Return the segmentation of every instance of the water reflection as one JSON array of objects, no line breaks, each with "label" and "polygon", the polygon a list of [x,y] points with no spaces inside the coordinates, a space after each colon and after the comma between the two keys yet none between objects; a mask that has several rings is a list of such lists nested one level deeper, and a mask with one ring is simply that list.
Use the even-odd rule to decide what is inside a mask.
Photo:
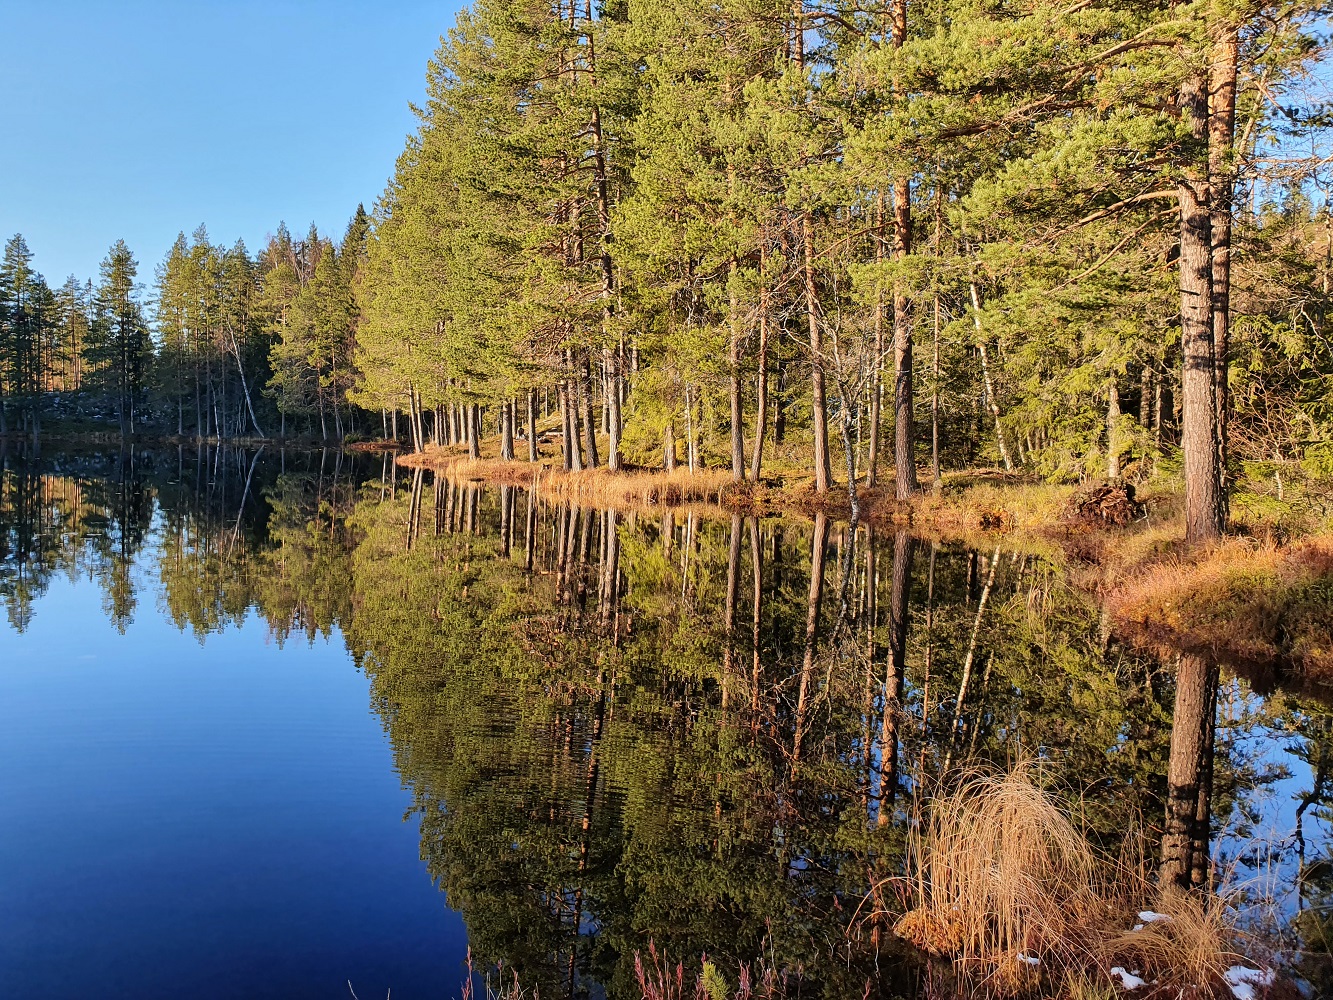
[{"label": "water reflection", "polygon": [[[1136,823],[1161,831],[1168,876],[1188,883],[1265,856],[1293,892],[1277,902],[1295,940],[1323,948],[1333,883],[1326,836],[1333,726],[1324,707],[1283,693],[1263,702],[1201,661],[1169,666],[1116,647],[1093,606],[1047,560],[997,544],[985,551],[831,522],[706,516],[697,510],[616,513],[541,502],[526,490],[395,471],[385,460],[206,449],[29,464],[10,460],[0,481],[0,587],[13,628],[26,628],[53,573],[97,579],[113,622],[149,612],[136,604],[136,571],[160,574],[165,616],[202,639],[257,611],[278,642],[340,631],[365,673],[419,821],[422,859],[466,924],[478,960],[505,963],[544,995],[633,994],[633,955],[651,940],[673,957],[713,956],[732,964],[762,956],[805,975],[808,992],[909,995],[919,973],[875,914],[900,907],[884,878],[902,872],[905,834],[929,792],[960,766],[1034,756],[1092,836],[1113,851]],[[1265,854],[1237,826],[1263,818],[1281,835]],[[163,540],[155,567],[135,562],[155,524]]]}]

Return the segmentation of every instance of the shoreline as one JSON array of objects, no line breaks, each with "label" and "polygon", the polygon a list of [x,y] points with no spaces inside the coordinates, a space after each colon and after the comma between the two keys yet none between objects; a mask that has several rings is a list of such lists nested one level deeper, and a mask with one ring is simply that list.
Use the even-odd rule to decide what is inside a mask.
[{"label": "shoreline", "polygon": [[[1333,702],[1333,532],[1319,531],[1283,538],[1267,524],[1240,524],[1238,532],[1210,545],[1186,545],[1178,494],[1163,490],[1143,496],[1144,516],[1121,528],[1069,517],[1070,502],[1081,493],[1076,487],[1045,485],[990,469],[948,476],[942,489],[899,502],[879,489],[861,489],[861,525],[911,531],[919,536],[983,547],[997,539],[1061,562],[1072,585],[1103,607],[1116,638],[1132,649],[1162,658],[1197,655],[1244,675],[1259,691],[1286,685]],[[545,498],[624,510],[683,510],[725,516],[824,516],[846,522],[851,514],[845,485],[820,496],[804,484],[733,482],[729,471],[707,470],[701,473],[597,469],[566,473],[549,462],[505,461],[435,449],[397,456],[398,466],[452,473],[475,481],[534,489]]]}]

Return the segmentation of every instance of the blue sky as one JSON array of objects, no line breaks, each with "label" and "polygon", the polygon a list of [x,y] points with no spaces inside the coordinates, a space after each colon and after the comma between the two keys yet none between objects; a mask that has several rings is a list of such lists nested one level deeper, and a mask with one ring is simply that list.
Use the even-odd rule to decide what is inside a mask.
[{"label": "blue sky", "polygon": [[0,240],[21,231],[35,255],[35,266],[55,285],[71,273],[90,278],[113,240],[124,237],[140,262],[140,279],[147,282],[177,233],[205,223],[215,241],[245,240],[253,251],[283,220],[298,234],[312,222],[338,236],[360,200],[370,208],[393,168],[404,138],[416,125],[408,104],[424,96],[426,63],[457,14],[461,2],[314,0],[0,0]]}]

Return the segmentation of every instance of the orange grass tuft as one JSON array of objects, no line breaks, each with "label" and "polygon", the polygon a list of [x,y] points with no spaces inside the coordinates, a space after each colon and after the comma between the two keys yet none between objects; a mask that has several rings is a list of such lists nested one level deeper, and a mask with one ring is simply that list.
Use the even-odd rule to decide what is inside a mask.
[{"label": "orange grass tuft", "polygon": [[1147,844],[1138,834],[1130,834],[1126,855],[1114,858],[1096,850],[1065,813],[1039,785],[1034,765],[1022,762],[1007,773],[972,772],[963,776],[953,793],[930,801],[929,813],[910,838],[909,873],[901,882],[916,905],[894,926],[894,933],[922,950],[949,959],[959,978],[931,994],[952,997],[1039,995],[1078,998],[1120,994],[1112,967],[1134,970],[1152,987],[1137,996],[1198,999],[1225,996],[1223,975],[1232,964],[1248,964],[1237,951],[1233,913],[1222,898],[1170,893],[1152,907],[1167,918],[1130,931],[1130,923],[1143,902],[1158,896],[1149,870]]}]

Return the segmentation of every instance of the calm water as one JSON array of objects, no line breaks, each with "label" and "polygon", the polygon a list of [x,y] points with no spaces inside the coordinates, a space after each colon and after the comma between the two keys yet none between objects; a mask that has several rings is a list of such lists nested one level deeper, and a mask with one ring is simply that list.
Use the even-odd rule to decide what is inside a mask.
[{"label": "calm water", "polygon": [[[536,503],[522,491],[393,472],[378,459],[208,450],[6,460],[0,494],[0,762],[0,989],[19,998],[334,997],[451,997],[459,994],[469,942],[481,967],[504,962],[547,996],[632,993],[634,953],[653,941],[675,959],[770,960],[803,976],[803,996],[907,995],[920,972],[871,918],[870,877],[896,873],[919,790],[960,764],[1038,756],[1055,792],[1078,807],[1093,837],[1114,849],[1135,816],[1160,825],[1173,692],[1170,670],[1108,643],[1097,611],[1046,562],[1004,548],[978,551],[818,522],[599,512]],[[1246,892],[1247,919],[1279,925],[1294,953],[1325,932],[1333,890],[1328,834],[1333,715],[1317,702],[1278,692],[1263,699],[1232,678],[1223,687],[1213,810],[1218,866]],[[1317,982],[1323,966],[1306,957],[1302,969]]]}]

